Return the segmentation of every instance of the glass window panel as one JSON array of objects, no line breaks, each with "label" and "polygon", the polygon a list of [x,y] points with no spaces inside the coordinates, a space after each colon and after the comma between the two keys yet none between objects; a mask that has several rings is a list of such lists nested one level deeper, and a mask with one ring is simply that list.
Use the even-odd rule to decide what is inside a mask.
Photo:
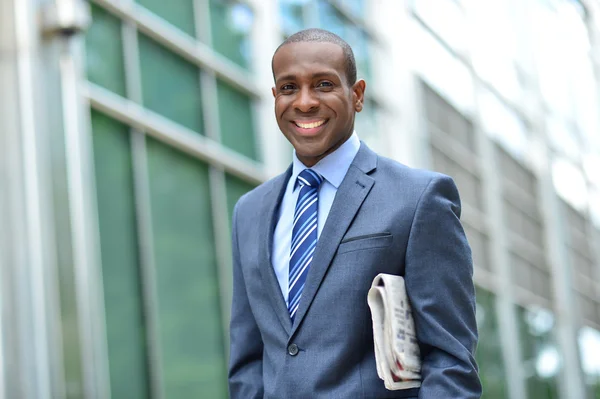
[{"label": "glass window panel", "polygon": [[590,195],[590,212],[592,220],[596,226],[596,227],[600,228],[600,186],[592,188]]},{"label": "glass window panel", "polygon": [[87,76],[90,81],[106,88],[122,96],[126,96],[126,90],[123,51],[121,35],[121,23],[119,19],[93,3],[91,7],[92,13],[92,23],[86,34],[86,56]]},{"label": "glass window panel", "polygon": [[496,139],[507,151],[518,159],[522,159],[528,148],[529,140],[526,128],[523,121],[516,112],[505,104],[494,94],[488,90],[484,90],[481,94],[479,99],[479,103],[482,127],[488,134]]},{"label": "glass window panel", "polygon": [[432,35],[421,27],[415,24],[414,34],[411,43],[414,47],[411,49],[411,53],[417,55],[415,69],[423,79],[433,88],[440,93],[446,98],[460,111],[467,114],[473,111],[474,105],[474,92],[473,79],[469,70],[464,63],[457,58]]},{"label": "glass window panel", "polygon": [[254,160],[258,160],[258,153],[256,137],[254,130],[253,111],[252,98],[222,81],[218,80],[217,85],[221,135],[221,142],[226,146]]},{"label": "glass window panel", "polygon": [[476,358],[479,368],[479,373],[483,388],[483,398],[496,399],[507,398],[506,375],[503,358],[500,335],[500,330],[497,321],[495,298],[493,294],[476,286],[476,301],[477,321],[480,340],[477,347]]},{"label": "glass window panel", "polygon": [[553,146],[554,150],[568,157],[573,160],[577,160],[581,153],[580,140],[577,133],[569,123],[559,116],[555,114],[551,114],[546,118],[548,135]]},{"label": "glass window panel", "polygon": [[196,36],[194,18],[194,0],[171,0],[167,1],[163,0],[135,0],[139,3],[168,22],[194,38]]},{"label": "glass window panel", "polygon": [[589,392],[593,398],[600,398],[600,357],[596,354],[600,353],[600,332],[589,327],[583,327],[579,333],[579,347],[582,366],[585,376],[585,382],[588,388]]},{"label": "glass window panel", "polygon": [[581,4],[571,2],[562,8],[561,17],[564,21],[569,39],[567,50],[571,52],[569,59],[572,70],[569,75],[572,81],[573,96],[575,101],[574,109],[576,120],[587,141],[591,143],[598,142],[599,137],[597,133],[600,129],[600,115],[598,111],[600,107],[596,82],[591,54],[590,36],[580,10]]},{"label": "glass window panel", "polygon": [[575,42],[565,23],[565,15],[572,11],[572,6],[563,1],[559,2],[538,1],[532,2],[530,22],[533,46],[532,48],[536,63],[539,67],[537,71],[540,90],[546,103],[551,109],[564,116],[570,117],[574,115],[576,104],[570,87],[573,73],[573,59],[574,55],[572,50]]},{"label": "glass window panel", "polygon": [[345,39],[352,48],[355,58],[357,68],[358,78],[366,79],[368,83],[372,77],[371,72],[371,59],[369,56],[369,42],[368,37],[364,30],[358,27],[349,25],[346,29]]},{"label": "glass window panel", "polygon": [[588,197],[587,184],[583,172],[574,164],[563,158],[557,158],[552,163],[552,177],[554,186],[558,194],[568,203],[579,211],[583,211],[587,205]]},{"label": "glass window panel", "polygon": [[325,0],[320,0],[318,4],[319,22],[322,27],[336,34],[346,41],[352,48],[354,53],[359,77],[369,80],[371,76],[371,69],[369,53],[369,38],[365,31],[351,22],[334,7]]},{"label": "glass window panel", "polygon": [[464,51],[466,48],[466,29],[467,25],[465,16],[461,6],[452,0],[415,0],[413,6],[415,11],[422,21],[434,31],[450,46],[456,51]]},{"label": "glass window panel", "polygon": [[148,153],[151,205],[158,302],[158,317],[160,325],[163,377],[167,398],[227,398],[225,357],[215,247],[207,165],[149,138],[147,143]]},{"label": "glass window panel", "polygon": [[550,399],[559,398],[557,382],[561,366],[561,357],[554,339],[554,316],[550,311],[539,308],[526,309],[518,306],[518,320],[520,331],[521,343],[524,363],[527,368],[526,373],[527,377],[526,382],[528,397],[539,399]]},{"label": "glass window panel", "polygon": [[322,28],[326,29],[334,33],[342,38],[346,41],[346,31],[348,26],[350,25],[348,20],[336,9],[326,0],[318,0],[318,8],[319,22]]},{"label": "glass window panel", "polygon": [[[255,187],[256,186],[235,176],[229,174],[225,174],[226,203],[227,203],[227,226],[230,237],[231,231],[233,212],[236,203],[243,195]],[[222,286],[225,287],[224,297],[226,298],[225,309],[226,314],[222,315],[228,319],[230,318],[231,303],[229,300],[232,295],[231,286],[232,288],[232,269],[231,258],[227,256],[227,267],[221,276],[222,280]]]},{"label": "glass window panel", "polygon": [[229,222],[229,226],[231,226],[232,218],[233,214],[233,210],[238,200],[246,193],[256,187],[252,184],[232,175],[226,174],[226,187],[227,199]]},{"label": "glass window panel", "polygon": [[203,124],[199,72],[198,68],[141,33],[139,36],[140,61],[143,97],[143,105],[148,108],[196,132],[203,133]]},{"label": "glass window panel", "polygon": [[343,4],[346,6],[346,7],[353,15],[363,19],[365,18],[366,8],[365,0],[345,0]]},{"label": "glass window panel", "polygon": [[596,153],[589,152],[583,156],[583,168],[585,172],[587,179],[594,184],[600,188],[600,173],[597,172],[600,171],[600,151]]},{"label": "glass window panel", "polygon": [[127,127],[103,115],[93,111],[91,116],[95,165],[97,198],[100,229],[100,237],[108,348],[111,396],[115,398],[145,399],[149,396],[146,363],[146,345],[143,318],[142,292],[140,284],[137,236],[129,132]]},{"label": "glass window panel", "polygon": [[380,153],[386,151],[386,149],[382,142],[382,138],[380,134],[377,122],[378,120],[378,114],[380,111],[375,103],[367,98],[365,98],[364,106],[362,111],[356,115],[355,124],[355,129],[360,139],[364,141],[371,149]]},{"label": "glass window panel", "polygon": [[472,47],[471,56],[474,67],[479,76],[491,84],[505,97],[513,101],[520,101],[522,90],[517,67],[517,54],[519,40],[518,33],[514,25],[515,15],[509,2],[499,0],[483,2],[475,0],[465,1],[470,21],[473,25],[476,34],[472,36]]},{"label": "glass window panel", "polygon": [[249,36],[253,25],[254,17],[252,9],[246,4],[223,0],[211,0],[210,5],[212,36],[213,45],[216,50],[242,67],[246,67],[250,66],[251,50]]},{"label": "glass window panel", "polygon": [[304,27],[304,16],[305,4],[309,3],[310,0],[280,0],[280,13],[282,21],[281,26],[286,36],[289,36],[294,33],[303,29]]}]

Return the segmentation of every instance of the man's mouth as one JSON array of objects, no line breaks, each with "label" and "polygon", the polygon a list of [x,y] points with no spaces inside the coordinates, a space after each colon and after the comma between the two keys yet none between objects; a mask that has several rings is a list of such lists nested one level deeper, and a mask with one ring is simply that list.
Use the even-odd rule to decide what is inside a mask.
[{"label": "man's mouth", "polygon": [[303,129],[312,129],[317,128],[321,126],[326,123],[326,120],[322,119],[324,120],[314,121],[310,121],[304,122],[294,121],[294,124],[299,127]]}]

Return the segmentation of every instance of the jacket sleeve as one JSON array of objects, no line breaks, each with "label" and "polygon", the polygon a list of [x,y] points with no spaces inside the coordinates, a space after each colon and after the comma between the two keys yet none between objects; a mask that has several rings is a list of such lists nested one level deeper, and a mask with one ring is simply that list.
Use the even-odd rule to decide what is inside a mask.
[{"label": "jacket sleeve", "polygon": [[230,326],[230,358],[228,376],[230,399],[262,399],[264,390],[262,370],[263,366],[263,341],[251,309],[248,298],[241,264],[238,240],[237,215],[240,200],[234,209],[232,227],[233,286],[233,293]]},{"label": "jacket sleeve", "polygon": [[423,192],[416,209],[407,245],[405,277],[407,292],[412,307],[422,360],[422,382],[419,398],[480,398],[482,390],[474,354],[478,338],[475,314],[475,299],[471,251],[460,221],[460,198],[456,187],[451,177],[436,174]]}]

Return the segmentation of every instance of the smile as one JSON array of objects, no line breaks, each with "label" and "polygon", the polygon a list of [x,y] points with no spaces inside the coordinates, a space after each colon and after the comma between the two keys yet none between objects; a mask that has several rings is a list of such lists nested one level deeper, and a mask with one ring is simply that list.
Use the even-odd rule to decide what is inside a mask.
[{"label": "smile", "polygon": [[324,128],[328,121],[328,119],[323,119],[319,120],[302,122],[294,121],[293,125],[295,128],[297,133],[303,136],[312,136],[318,134]]},{"label": "smile", "polygon": [[321,120],[319,121],[303,123],[299,122],[298,121],[294,122],[297,126],[303,129],[313,129],[321,126],[326,123],[326,120]]}]

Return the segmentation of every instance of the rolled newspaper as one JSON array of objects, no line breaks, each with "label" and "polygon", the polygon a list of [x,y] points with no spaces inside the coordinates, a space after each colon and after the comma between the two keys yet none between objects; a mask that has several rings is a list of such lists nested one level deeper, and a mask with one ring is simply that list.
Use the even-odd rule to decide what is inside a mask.
[{"label": "rolled newspaper", "polygon": [[419,387],[421,383],[421,360],[411,308],[406,293],[404,279],[400,276],[385,274],[379,274],[374,279],[368,294],[367,300],[372,314],[375,355],[378,375],[384,382],[387,390],[399,390]]}]

